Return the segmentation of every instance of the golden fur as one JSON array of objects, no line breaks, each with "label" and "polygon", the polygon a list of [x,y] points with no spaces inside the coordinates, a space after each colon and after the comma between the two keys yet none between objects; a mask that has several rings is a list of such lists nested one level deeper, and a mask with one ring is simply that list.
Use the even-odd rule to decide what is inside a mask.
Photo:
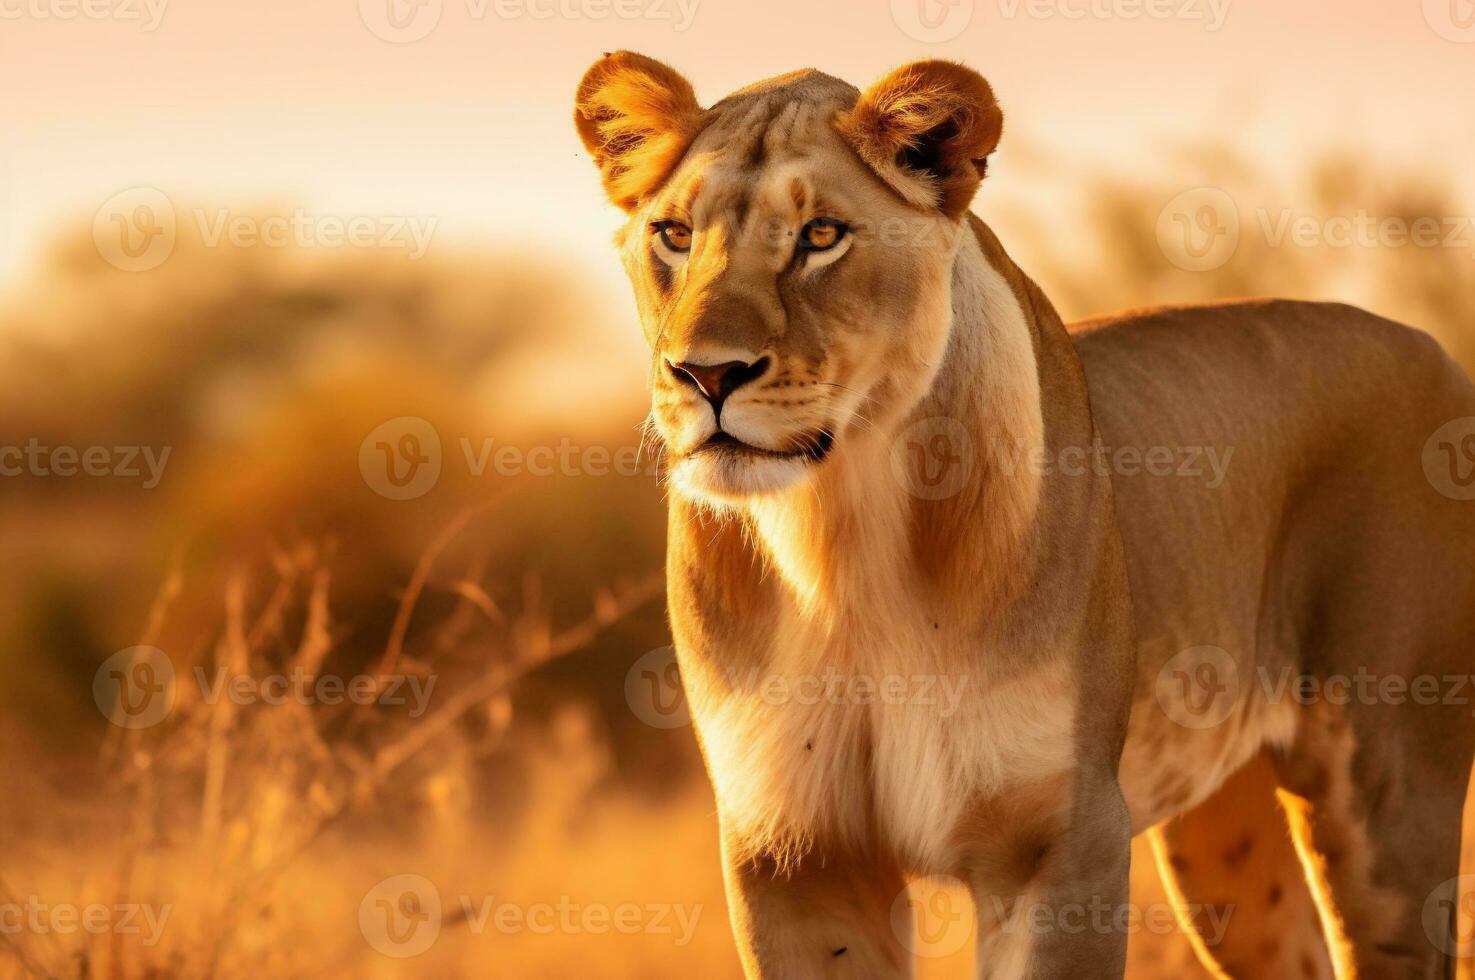
[{"label": "golden fur", "polygon": [[[908,877],[951,874],[975,897],[980,977],[1121,978],[1127,938],[1121,928],[1031,930],[997,911],[1019,902],[1058,915],[1092,905],[1125,909],[1129,836],[1158,826],[1161,853],[1187,864],[1218,812],[1204,804],[1238,772],[1270,772],[1297,814],[1296,840],[1345,977],[1435,976],[1446,960],[1418,919],[1423,894],[1457,868],[1459,808],[1472,753],[1468,713],[1431,707],[1413,717],[1381,706],[1304,707],[1256,683],[1264,669],[1327,676],[1363,665],[1398,674],[1464,665],[1475,640],[1475,512],[1432,491],[1418,466],[1419,447],[1440,424],[1475,412],[1473,388],[1428,338],[1345,307],[1267,302],[1148,312],[1069,330],[969,207],[1003,124],[988,83],[958,64],[925,61],[898,69],[864,92],[813,70],[758,83],[704,110],[681,75],[624,51],[597,62],[577,89],[575,121],[614,201],[630,215],[618,242],[652,351],[652,429],[664,446],[670,483],[668,598],[684,683],[717,798],[733,924],[749,977],[909,977],[909,915],[894,917]],[[1288,851],[1263,844],[1261,874],[1216,874],[1207,866],[1173,880],[1188,899],[1255,903]],[[1216,483],[1093,465],[1106,445],[1148,456],[1195,446],[1226,465]],[[1214,725],[1193,724],[1204,704],[1172,685],[1180,651],[1221,650],[1229,681]],[[1263,976],[1279,962],[1249,925],[1203,955],[1236,976]],[[1318,924],[1289,925],[1277,948],[1326,956]],[[804,232],[817,219],[847,229],[833,249],[806,250]],[[1263,792],[1245,832],[1284,825]],[[1288,905],[1312,901],[1302,880],[1275,881]],[[1399,788],[1416,775],[1435,787],[1416,802]],[[1169,820],[1188,811],[1201,832],[1173,834]],[[662,228],[688,228],[690,249],[675,249]],[[1224,949],[1260,952],[1230,965]],[[731,368],[732,389],[709,388]]]}]

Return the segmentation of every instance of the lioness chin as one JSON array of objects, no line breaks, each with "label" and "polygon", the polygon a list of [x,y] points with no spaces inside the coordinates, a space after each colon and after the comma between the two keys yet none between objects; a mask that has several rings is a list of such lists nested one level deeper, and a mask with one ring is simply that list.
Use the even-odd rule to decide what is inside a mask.
[{"label": "lioness chin", "polygon": [[1468,700],[1305,697],[1344,678],[1468,675],[1475,638],[1475,506],[1424,473],[1440,427],[1475,415],[1475,389],[1429,337],[1345,306],[1267,301],[1141,312],[1068,329],[969,207],[1003,127],[989,84],[966,67],[932,60],[901,67],[864,92],[812,70],[761,82],[704,109],[678,72],[627,51],[598,60],[577,88],[575,122],[613,200],[630,215],[618,242],[651,349],[652,425],[663,444],[670,483],[669,605],[683,682],[716,795],[732,924],[750,978],[905,977],[929,933],[914,934],[906,881],[947,874],[973,892],[979,977],[1121,978],[1134,910],[1128,906],[1129,838],[1145,831],[1200,957],[1233,977],[1449,977],[1462,802],[1475,742]]}]

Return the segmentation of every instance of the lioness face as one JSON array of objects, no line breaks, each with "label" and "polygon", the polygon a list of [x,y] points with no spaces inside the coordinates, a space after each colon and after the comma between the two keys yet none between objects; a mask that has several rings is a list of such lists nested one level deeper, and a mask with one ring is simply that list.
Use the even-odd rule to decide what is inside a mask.
[{"label": "lioness face", "polygon": [[622,235],[622,256],[636,292],[643,328],[653,351],[652,419],[668,450],[673,486],[693,496],[724,499],[772,491],[798,483],[904,398],[915,398],[923,365],[918,356],[935,351],[946,324],[945,306],[912,330],[919,306],[945,301],[952,223],[941,216],[914,212],[888,191],[845,145],[830,123],[836,104],[779,100],[734,105],[700,135],[666,185],[632,216]]},{"label": "lioness face", "polygon": [[946,346],[950,320],[950,274],[963,214],[999,130],[998,112],[982,78],[956,66],[933,62],[901,69],[863,96],[844,82],[810,71],[754,86],[702,111],[684,79],[661,64],[621,52],[595,65],[581,84],[576,122],[605,174],[605,186],[630,215],[618,240],[652,354],[652,421],[665,446],[676,492],[710,503],[730,504],[809,480],[831,457],[887,442],[888,434],[926,392]]}]

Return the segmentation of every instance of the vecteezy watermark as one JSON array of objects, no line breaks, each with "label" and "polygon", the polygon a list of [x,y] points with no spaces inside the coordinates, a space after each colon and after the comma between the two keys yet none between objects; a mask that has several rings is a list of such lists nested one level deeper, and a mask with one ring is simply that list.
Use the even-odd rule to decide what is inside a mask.
[{"label": "vecteezy watermark", "polygon": [[138,936],[142,946],[153,947],[159,943],[172,910],[172,904],[155,905],[144,903],[46,903],[34,894],[21,901],[0,901],[0,935],[11,936],[25,934],[41,936],[86,934],[95,936],[108,935]]},{"label": "vecteezy watermark", "polygon": [[158,29],[166,13],[170,0],[0,0],[0,21],[17,21],[26,19],[40,21],[71,21],[75,20],[108,21],[138,25],[143,32],[151,33]]},{"label": "vecteezy watermark", "polygon": [[439,480],[442,467],[442,453],[439,433],[429,421],[413,416],[402,416],[385,422],[373,429],[361,442],[358,459],[361,476],[372,490],[387,499],[401,501],[419,498],[429,492]]},{"label": "vecteezy watermark", "polygon": [[976,468],[986,465],[990,472],[1008,476],[1023,472],[1039,476],[1081,477],[1086,475],[1190,479],[1204,484],[1209,490],[1219,489],[1227,479],[1235,446],[1108,446],[1098,440],[1086,446],[1062,446],[1053,450],[1043,445],[1030,446],[996,440],[988,442],[984,454],[975,453],[974,442],[961,422],[947,417],[930,417],[911,424],[893,440],[889,456],[893,477],[909,494],[929,501],[953,497],[964,489]]},{"label": "vecteezy watermark", "polygon": [[1224,938],[1235,909],[1233,905],[1186,904],[1177,908],[1167,903],[1112,902],[1098,895],[1084,901],[1047,903],[1016,896],[990,895],[977,899],[977,916],[970,911],[965,883],[946,874],[912,881],[892,902],[890,920],[894,934],[909,952],[925,958],[948,957],[962,950],[972,940],[977,918],[987,922],[989,936],[1110,935],[1197,933],[1212,949]]},{"label": "vecteezy watermark", "polygon": [[171,199],[156,187],[135,187],[119,192],[104,202],[94,215],[92,233],[94,244],[102,258],[111,265],[125,272],[142,272],[157,268],[167,260],[175,248],[178,230],[176,214]]},{"label": "vecteezy watermark", "polygon": [[106,659],[95,672],[93,682],[93,698],[104,717],[119,727],[133,729],[147,728],[159,723],[173,710],[176,677],[172,661],[162,650],[151,646],[137,646],[118,651]]},{"label": "vecteezy watermark", "polygon": [[673,646],[667,645],[647,652],[637,659],[627,672],[624,687],[627,704],[640,721],[656,729],[676,729],[690,725],[691,719]]},{"label": "vecteezy watermark", "polygon": [[1451,42],[1467,44],[1475,43],[1475,0],[1423,0],[1422,6],[1425,19],[1432,30],[1440,37]]},{"label": "vecteezy watermark", "polygon": [[[386,214],[318,214],[299,207],[285,213],[255,214],[224,208],[193,208],[187,214],[203,247],[327,249],[374,249],[404,253],[409,260],[419,260],[427,254],[439,219],[433,216]],[[93,215],[93,241],[103,260],[125,272],[141,272],[158,268],[172,255],[177,243],[182,218],[167,194],[154,187],[133,187],[112,196]]]},{"label": "vecteezy watermark", "polygon": [[[747,698],[752,703],[770,706],[875,706],[885,708],[919,707],[928,709],[941,721],[957,713],[969,680],[968,675],[856,671],[827,667],[817,672],[781,672],[754,668],[747,671],[730,671],[726,683],[730,696]],[[644,653],[627,672],[624,691],[631,710],[642,721],[655,728],[672,729],[690,724],[690,716],[673,647],[667,646]]]},{"label": "vecteezy watermark", "polygon": [[423,258],[428,250],[439,219],[433,216],[360,214],[350,215],[317,214],[295,207],[288,214],[263,216],[235,213],[228,209],[196,209],[192,212],[202,243],[211,249],[223,244],[238,248],[262,247],[273,248],[331,249],[348,248],[402,251],[411,262]]},{"label": "vecteezy watermark", "polygon": [[1475,955],[1475,875],[1462,875],[1443,882],[1430,893],[1422,908],[1421,921],[1427,937],[1436,949],[1457,960],[1465,960]]},{"label": "vecteezy watermark", "polygon": [[1422,453],[1422,465],[1426,479],[1437,492],[1451,499],[1463,501],[1475,500],[1475,417],[1464,417],[1447,422],[1434,432],[1425,443]]},{"label": "vecteezy watermark", "polygon": [[1205,645],[1187,648],[1168,660],[1158,672],[1155,685],[1155,695],[1160,708],[1171,720],[1187,729],[1206,729],[1214,727],[1228,719],[1239,703],[1240,685],[1237,661],[1227,650],[1217,646]]},{"label": "vecteezy watermark", "polygon": [[[610,20],[668,22],[674,32],[684,32],[690,27],[696,15],[700,0],[461,0],[455,5],[462,8],[466,19],[479,23],[490,18],[507,21],[548,21],[552,20],[605,22]],[[359,18],[373,35],[391,43],[411,43],[428,37],[441,24],[447,4],[443,0],[358,0]]]},{"label": "vecteezy watermark", "polygon": [[654,477],[659,469],[653,454],[642,460],[641,446],[633,444],[612,448],[596,445],[584,446],[562,437],[558,443],[527,447],[506,443],[498,445],[492,437],[486,437],[476,441],[466,437],[457,440],[469,474],[474,477],[486,476],[488,472],[501,477],[605,476]]},{"label": "vecteezy watermark", "polygon": [[360,904],[358,917],[361,934],[372,948],[383,955],[398,958],[415,957],[427,951],[438,939],[442,923],[442,903],[439,891],[429,879],[417,874],[402,874],[380,880],[366,893]]},{"label": "vecteezy watermark", "polygon": [[1255,213],[1260,230],[1270,248],[1278,248],[1288,245],[1301,248],[1329,247],[1338,249],[1361,248],[1380,248],[1461,249],[1475,256],[1475,224],[1469,216],[1458,215],[1405,217],[1401,216],[1376,216],[1363,209],[1351,215],[1323,215],[1301,214],[1289,208],[1258,208]]},{"label": "vecteezy watermark", "polygon": [[[470,478],[562,477],[655,477],[659,469],[657,458],[634,444],[616,447],[582,445],[564,437],[556,443],[527,446],[499,442],[494,437],[460,437],[454,441]],[[446,462],[440,434],[431,423],[417,416],[402,416],[377,425],[359,445],[360,474],[371,490],[389,499],[400,501],[420,498],[436,486]]]},{"label": "vecteezy watermark", "polygon": [[[257,705],[278,706],[289,704],[334,706],[346,703],[365,706],[406,707],[408,718],[418,718],[426,712],[438,675],[386,674],[369,675],[312,674],[299,666],[286,673],[275,672],[261,675],[234,673],[222,667],[211,670],[196,665],[191,672],[203,704],[214,707],[223,700],[238,706]],[[110,722],[124,728],[140,729],[159,724],[170,715],[177,701],[178,674],[170,657],[157,647],[141,646],[121,650],[105,660],[93,674],[93,697],[99,709]]]},{"label": "vecteezy watermark", "polygon": [[1081,477],[1091,473],[1102,476],[1172,478],[1202,482],[1207,489],[1218,489],[1226,480],[1236,447],[1165,445],[1136,446],[1130,445],[1112,447],[1097,441],[1087,446],[1064,446],[1053,452],[1040,445],[1027,448],[1000,443],[990,445],[990,455],[999,473],[1011,474],[1021,469],[1039,476]]},{"label": "vecteezy watermark", "polygon": [[910,494],[923,500],[940,500],[954,496],[966,486],[975,466],[975,449],[967,430],[958,420],[941,416],[922,419],[908,426],[891,444],[889,456],[893,477]]},{"label": "vecteezy watermark", "polygon": [[345,703],[394,707],[408,706],[407,717],[418,718],[425,714],[438,675],[389,674],[375,675],[359,674],[346,677],[330,674],[313,674],[298,665],[289,673],[274,673],[263,675],[232,673],[222,667],[208,673],[203,667],[195,667],[192,672],[205,704],[214,706],[224,699],[235,705],[265,704],[271,706],[288,704],[336,706]]},{"label": "vecteezy watermark", "polygon": [[1256,669],[1257,682],[1267,704],[1277,704],[1289,700],[1303,706],[1326,704],[1335,706],[1364,705],[1470,706],[1475,703],[1475,674],[1376,674],[1360,666],[1351,674],[1310,675],[1286,666],[1274,671],[1262,666]]},{"label": "vecteezy watermark", "polygon": [[153,489],[159,485],[173,447],[127,446],[46,446],[33,436],[24,446],[0,445],[0,477],[6,477],[69,478],[78,476],[140,479],[143,489]]},{"label": "vecteezy watermark", "polygon": [[1458,673],[1435,674],[1377,673],[1362,666],[1350,673],[1309,674],[1289,665],[1274,667],[1258,664],[1251,674],[1243,677],[1236,657],[1223,647],[1208,645],[1187,648],[1168,660],[1156,675],[1155,692],[1159,706],[1170,719],[1188,729],[1208,729],[1225,722],[1251,689],[1259,702],[1269,706],[1291,703],[1304,707],[1322,704],[1334,706],[1439,706],[1470,707],[1475,716],[1475,675]]},{"label": "vecteezy watermark", "polygon": [[[969,225],[951,222],[941,217],[910,216],[859,220],[849,226],[847,238],[858,249],[870,248],[951,249],[968,240],[972,233]],[[736,250],[746,246],[767,249],[791,250],[802,226],[785,217],[768,217],[747,222],[738,234],[733,246]]]},{"label": "vecteezy watermark", "polygon": [[1171,20],[1202,23],[1206,31],[1217,32],[1225,25],[1233,0],[997,0],[1000,13],[1005,19],[1014,19],[1022,15],[1038,20],[1057,19],[1076,21],[1089,19],[1133,21],[1146,20],[1167,21]]},{"label": "vecteezy watermark", "polygon": [[936,708],[935,717],[946,720],[957,712],[969,679],[968,675],[887,672],[877,673],[845,671],[829,667],[818,673],[783,673],[752,670],[738,680],[737,690],[749,692],[758,702],[771,706],[790,704],[805,706],[825,705],[842,706],[846,705],[896,707],[914,706]]},{"label": "vecteezy watermark", "polygon": [[915,40],[925,43],[941,43],[953,40],[962,35],[971,23],[975,12],[975,0],[891,0],[890,6],[892,19],[904,33]]},{"label": "vecteezy watermark", "polygon": [[430,949],[438,938],[447,915],[451,915],[476,937],[487,934],[548,936],[605,935],[643,935],[670,936],[675,947],[685,947],[692,941],[704,907],[700,904],[579,902],[566,895],[551,901],[520,903],[500,900],[494,895],[456,897],[449,913],[434,882],[418,874],[402,874],[381,880],[367,892],[359,907],[359,929],[371,948],[384,955],[396,958],[416,957]]},{"label": "vecteezy watermark", "polygon": [[1168,201],[1159,214],[1155,230],[1159,249],[1169,262],[1184,271],[1199,272],[1220,268],[1230,260],[1238,247],[1240,228],[1238,207],[1228,193],[1218,187],[1200,187],[1184,191]]},{"label": "vecteezy watermark", "polygon": [[1236,906],[1187,903],[1177,908],[1166,903],[1112,903],[1098,895],[1084,902],[1049,903],[1025,901],[1021,898],[1006,898],[995,895],[983,901],[985,910],[1003,933],[1041,936],[1057,933],[1068,935],[1093,934],[1138,934],[1169,935],[1188,930],[1200,935],[1211,948],[1218,946],[1227,930]]},{"label": "vecteezy watermark", "polygon": [[[1475,256],[1475,221],[1468,215],[1378,216],[1364,209],[1352,214],[1332,215],[1302,213],[1291,207],[1255,207],[1249,227],[1259,234],[1268,248],[1399,249],[1405,248],[1462,250]],[[1156,234],[1160,250],[1172,264],[1186,271],[1205,272],[1221,268],[1233,258],[1245,233],[1240,207],[1228,193],[1217,187],[1199,187],[1182,192],[1169,201],[1158,215]]]},{"label": "vecteezy watermark", "polygon": [[894,935],[907,951],[922,958],[945,958],[961,951],[972,939],[976,928],[975,917],[971,912],[965,884],[950,875],[934,875],[914,880],[896,896],[891,906],[889,919]]}]

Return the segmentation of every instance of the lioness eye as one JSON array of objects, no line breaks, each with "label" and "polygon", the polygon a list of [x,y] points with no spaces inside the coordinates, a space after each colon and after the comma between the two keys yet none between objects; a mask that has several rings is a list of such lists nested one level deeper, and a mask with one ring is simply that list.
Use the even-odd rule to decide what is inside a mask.
[{"label": "lioness eye", "polygon": [[690,228],[679,222],[671,220],[657,221],[651,226],[659,235],[662,243],[669,249],[677,253],[684,253],[689,252],[692,242],[692,232]]},{"label": "lioness eye", "polygon": [[819,252],[826,251],[836,246],[845,236],[849,230],[848,226],[842,222],[832,218],[816,218],[805,224],[800,233],[799,240],[799,249],[806,251]]}]

